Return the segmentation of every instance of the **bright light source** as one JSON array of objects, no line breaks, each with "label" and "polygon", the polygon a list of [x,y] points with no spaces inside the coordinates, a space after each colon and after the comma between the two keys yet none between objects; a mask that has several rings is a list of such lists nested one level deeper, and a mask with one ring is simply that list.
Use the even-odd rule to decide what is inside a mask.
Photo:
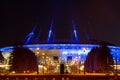
[{"label": "bright light source", "polygon": [[84,66],[82,65],[80,68],[81,71],[84,70]]},{"label": "bright light source", "polygon": [[36,50],[41,50],[38,48],[36,48]]},{"label": "bright light source", "polygon": [[45,53],[42,53],[42,55],[45,55]]},{"label": "bright light source", "polygon": [[86,52],[86,48],[83,48],[83,52]]}]

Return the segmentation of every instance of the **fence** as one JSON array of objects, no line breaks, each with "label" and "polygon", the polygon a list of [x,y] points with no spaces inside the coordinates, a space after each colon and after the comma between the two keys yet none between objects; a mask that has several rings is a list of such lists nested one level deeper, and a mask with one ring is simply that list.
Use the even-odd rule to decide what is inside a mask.
[{"label": "fence", "polygon": [[120,80],[120,76],[110,75],[86,75],[72,74],[61,74],[63,75],[57,74],[48,74],[34,75],[29,75],[31,74],[25,75],[27,74],[23,75],[25,74],[21,75],[15,74],[17,75],[0,75],[0,80]]}]

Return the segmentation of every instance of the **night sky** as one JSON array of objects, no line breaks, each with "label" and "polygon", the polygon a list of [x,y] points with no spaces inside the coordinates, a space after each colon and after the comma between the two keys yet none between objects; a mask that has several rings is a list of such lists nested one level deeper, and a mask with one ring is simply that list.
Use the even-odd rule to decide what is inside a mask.
[{"label": "night sky", "polygon": [[74,21],[75,26],[76,24],[76,29],[78,34],[79,40],[84,40],[84,34],[89,34],[89,37],[92,39],[102,40],[120,46],[120,1],[118,0],[43,0],[35,1],[18,0],[14,1],[10,0],[3,0],[0,4],[1,5],[0,16],[0,47],[3,47],[12,45],[14,42],[19,40],[20,41],[25,40],[26,36],[30,33],[34,26],[37,24],[36,32],[40,32],[40,41],[48,39],[47,38],[48,33],[52,20],[53,22],[53,31],[55,39],[56,40],[68,40],[72,37],[70,36],[72,33],[72,21]]}]

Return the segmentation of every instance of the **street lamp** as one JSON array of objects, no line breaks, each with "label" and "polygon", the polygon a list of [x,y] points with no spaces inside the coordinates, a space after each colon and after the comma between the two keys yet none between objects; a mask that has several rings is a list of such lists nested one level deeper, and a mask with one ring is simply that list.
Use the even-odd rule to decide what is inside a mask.
[{"label": "street lamp", "polygon": [[[85,60],[87,59],[84,59],[84,76],[85,74]],[[85,56],[86,48],[83,48],[83,52]]]},{"label": "street lamp", "polygon": [[116,64],[116,76],[117,74],[117,53],[116,51],[116,56],[115,60]]},{"label": "street lamp", "polygon": [[43,73],[44,75],[44,71],[45,59],[45,53],[42,53],[42,59],[43,65],[42,63],[43,67]]}]

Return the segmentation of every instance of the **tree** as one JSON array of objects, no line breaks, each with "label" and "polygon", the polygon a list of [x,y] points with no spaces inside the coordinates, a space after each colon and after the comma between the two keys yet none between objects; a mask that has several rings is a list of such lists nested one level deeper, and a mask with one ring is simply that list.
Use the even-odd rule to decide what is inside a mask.
[{"label": "tree", "polygon": [[0,62],[1,64],[4,60],[4,58],[1,51],[0,52]]},{"label": "tree", "polygon": [[95,57],[97,52],[98,52],[98,47],[92,49],[91,50],[88,54],[85,61],[84,65],[85,67],[85,71],[89,72],[93,72],[95,69],[95,64],[94,66],[95,61]]},{"label": "tree", "polygon": [[34,53],[30,50],[26,48],[20,47],[15,47],[11,53],[10,58],[10,62],[8,62],[12,65],[10,71],[15,71],[16,73],[31,72],[38,72],[38,69],[37,58]]},{"label": "tree", "polygon": [[106,45],[102,44],[99,49],[100,49],[100,51],[97,55],[98,57],[98,61],[99,65],[98,63],[99,68],[98,68],[100,72],[107,72],[115,70],[112,68],[114,67],[109,66],[114,64],[114,62],[113,58],[110,52],[110,50]]},{"label": "tree", "polygon": [[85,71],[90,72],[94,72],[92,71],[99,72],[107,72],[113,70],[113,67],[109,66],[114,64],[113,58],[110,52],[110,50],[106,45],[102,44],[101,46],[100,44],[100,47],[93,48],[88,54],[87,58],[86,56],[85,65]]}]

